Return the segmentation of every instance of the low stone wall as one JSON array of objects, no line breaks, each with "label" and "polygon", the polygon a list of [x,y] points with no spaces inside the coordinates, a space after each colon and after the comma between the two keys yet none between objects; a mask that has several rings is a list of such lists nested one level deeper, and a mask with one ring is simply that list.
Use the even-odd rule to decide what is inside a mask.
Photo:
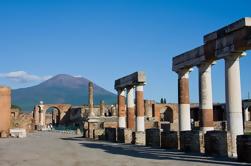
[{"label": "low stone wall", "polygon": [[251,163],[251,135],[239,135],[241,136],[237,136],[237,148],[238,160],[242,162],[246,162]]},{"label": "low stone wall", "polygon": [[180,150],[183,151],[188,152],[203,153],[204,149],[204,142],[203,133],[200,131],[181,131],[180,134]]},{"label": "low stone wall", "polygon": [[120,143],[131,144],[133,143],[133,131],[130,129],[118,128],[117,131],[118,142]]},{"label": "low stone wall", "polygon": [[205,135],[205,153],[208,155],[226,156],[228,156],[230,151],[231,145],[230,141],[231,139],[230,134],[224,131],[208,131]]},{"label": "low stone wall", "polygon": [[105,140],[111,142],[116,142],[117,140],[117,129],[115,128],[105,128]]},{"label": "low stone wall", "polygon": [[178,132],[172,131],[174,132],[162,132],[161,135],[161,148],[170,149],[178,149]]},{"label": "low stone wall", "polygon": [[97,140],[105,140],[105,130],[103,129],[95,129],[94,132],[94,139]]},{"label": "low stone wall", "polygon": [[146,132],[146,146],[148,146],[156,148],[160,148],[161,144],[161,130],[156,128],[152,128],[154,129],[147,129]]}]

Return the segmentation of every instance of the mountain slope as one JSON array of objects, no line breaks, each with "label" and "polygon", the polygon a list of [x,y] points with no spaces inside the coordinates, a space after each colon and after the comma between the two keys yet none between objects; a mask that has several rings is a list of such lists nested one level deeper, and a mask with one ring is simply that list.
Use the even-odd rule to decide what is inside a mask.
[{"label": "mountain slope", "polygon": [[[68,75],[60,74],[36,86],[26,88],[18,89],[12,91],[12,103],[21,107],[25,111],[32,111],[33,107],[41,101],[44,101],[44,103],[52,104],[57,103],[68,103],[74,105],[80,105],[88,103],[88,86],[89,80],[82,78],[75,77]],[[112,93],[106,90],[95,84],[94,85],[94,103],[97,104],[103,99],[106,103],[112,104],[116,102],[116,96]]]}]

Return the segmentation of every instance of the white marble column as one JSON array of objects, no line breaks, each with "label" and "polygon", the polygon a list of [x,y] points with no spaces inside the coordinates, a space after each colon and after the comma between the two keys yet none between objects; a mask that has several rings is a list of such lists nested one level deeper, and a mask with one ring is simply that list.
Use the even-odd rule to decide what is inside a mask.
[{"label": "white marble column", "polygon": [[228,55],[225,59],[225,65],[226,93],[226,108],[228,120],[228,129],[230,130],[232,142],[232,152],[233,156],[236,156],[237,154],[236,142],[236,138],[238,135],[242,135],[244,133],[243,128],[242,104],[241,88],[240,69],[240,63],[239,61],[242,54],[238,54]]}]

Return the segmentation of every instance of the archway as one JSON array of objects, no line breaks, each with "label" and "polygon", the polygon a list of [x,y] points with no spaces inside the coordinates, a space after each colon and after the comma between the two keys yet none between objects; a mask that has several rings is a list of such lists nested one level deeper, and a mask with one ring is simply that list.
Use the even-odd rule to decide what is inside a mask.
[{"label": "archway", "polygon": [[163,109],[161,109],[160,114],[160,121],[162,122],[166,122],[173,123],[174,122],[173,109],[170,107],[168,106]]}]

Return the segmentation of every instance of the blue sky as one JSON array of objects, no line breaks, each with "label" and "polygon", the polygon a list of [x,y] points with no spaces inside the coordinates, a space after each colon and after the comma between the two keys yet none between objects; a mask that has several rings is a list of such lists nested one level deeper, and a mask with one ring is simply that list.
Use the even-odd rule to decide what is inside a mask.
[{"label": "blue sky", "polygon": [[[26,87],[34,85],[55,75],[63,73],[75,76],[81,75],[114,92],[113,88],[115,79],[138,70],[145,71],[148,78],[148,83],[145,88],[145,98],[158,100],[162,97],[166,97],[168,102],[177,102],[177,74],[171,71],[172,57],[189,50],[202,44],[204,35],[243,17],[251,16],[251,0],[245,0],[238,1],[230,0],[226,1],[222,0],[129,0],[15,0],[0,0],[0,84],[8,85],[14,88]],[[224,102],[225,98],[224,81],[224,62],[219,60],[213,68],[213,97],[215,102]],[[250,51],[247,56],[241,59],[242,97],[247,98],[248,91],[251,91],[250,64],[251,60]],[[190,91],[192,102],[198,102],[198,72],[196,68],[191,74]],[[21,76],[21,79],[10,79],[10,76]]]}]

